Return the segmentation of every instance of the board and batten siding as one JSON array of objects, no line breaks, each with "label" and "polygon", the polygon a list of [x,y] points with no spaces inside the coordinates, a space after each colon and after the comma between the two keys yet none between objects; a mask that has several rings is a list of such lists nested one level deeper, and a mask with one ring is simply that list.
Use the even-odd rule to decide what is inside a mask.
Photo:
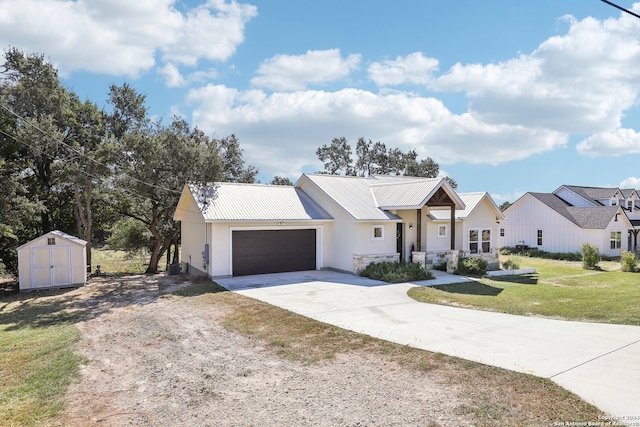
[{"label": "board and batten siding", "polygon": [[[610,231],[621,231],[622,237],[622,249],[626,248],[627,231],[626,222],[621,220],[610,223],[607,229],[583,229],[561,215],[531,195],[527,194],[505,211],[507,219],[499,226],[505,229],[504,246],[512,247],[522,244],[548,252],[575,253],[581,252],[582,244],[586,242],[595,245],[602,255],[616,256],[620,255],[620,249],[610,250]],[[542,245],[537,244],[537,230],[542,230]]]},{"label": "board and batten siding", "polygon": [[556,195],[570,204],[570,205],[578,207],[584,207],[595,206],[591,202],[580,196],[574,192],[564,187],[562,187],[555,192]]},{"label": "board and batten siding", "polygon": [[[583,233],[580,228],[531,195],[527,194],[505,211],[507,219],[503,224],[505,229],[504,245],[512,247],[522,244],[548,252],[573,252],[580,251],[581,243],[586,240],[595,244],[594,240],[599,240],[598,233]],[[542,230],[542,245],[537,245],[537,230]]]}]

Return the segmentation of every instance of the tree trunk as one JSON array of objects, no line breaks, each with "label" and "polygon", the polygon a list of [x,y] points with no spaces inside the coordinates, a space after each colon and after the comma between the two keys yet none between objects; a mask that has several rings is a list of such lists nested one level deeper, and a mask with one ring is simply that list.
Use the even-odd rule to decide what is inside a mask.
[{"label": "tree trunk", "polygon": [[92,196],[93,184],[90,180],[84,188],[82,188],[76,183],[74,190],[75,201],[74,212],[76,216],[76,221],[78,236],[85,240],[87,244],[85,248],[86,252],[86,263],[90,272],[91,268],[92,262],[91,250],[92,246],[91,242],[92,238],[92,211],[91,207],[92,203]]},{"label": "tree trunk", "polygon": [[179,262],[179,251],[178,240],[177,238],[172,241],[172,242],[174,245],[174,250],[172,264],[178,264]]}]

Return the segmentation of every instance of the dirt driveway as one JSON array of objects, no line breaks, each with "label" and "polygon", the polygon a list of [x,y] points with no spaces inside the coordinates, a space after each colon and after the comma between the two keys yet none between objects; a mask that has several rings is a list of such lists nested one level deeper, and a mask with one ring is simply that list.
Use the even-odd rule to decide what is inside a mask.
[{"label": "dirt driveway", "polygon": [[87,360],[81,368],[81,380],[69,390],[67,418],[70,426],[117,426],[130,425],[153,426],[289,426],[297,425],[326,426],[378,425],[383,426],[455,426],[474,425],[469,413],[461,410],[466,402],[458,386],[432,372],[420,373],[380,357],[357,351],[339,355],[333,360],[304,364],[277,356],[271,345],[223,328],[220,323],[230,308],[224,304],[202,303],[196,298],[182,298],[169,293],[189,284],[165,277],[131,276],[118,279],[100,277],[84,287],[61,295],[74,301],[74,306],[86,311],[86,319],[78,324],[83,336],[78,347]]}]

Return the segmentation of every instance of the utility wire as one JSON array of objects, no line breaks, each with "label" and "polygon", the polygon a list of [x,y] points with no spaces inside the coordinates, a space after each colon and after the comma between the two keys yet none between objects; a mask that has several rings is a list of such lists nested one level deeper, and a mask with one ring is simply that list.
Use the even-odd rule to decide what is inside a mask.
[{"label": "utility wire", "polygon": [[637,14],[632,11],[622,7],[608,0],[600,0],[620,10],[638,18],[640,18],[640,15]]},{"label": "utility wire", "polygon": [[[0,102],[0,107],[1,107],[8,112],[23,122],[34,128],[47,137],[77,154],[98,165],[105,168],[110,169],[109,166],[91,158],[81,151],[61,140],[49,134],[30,121],[24,118],[5,105]],[[181,191],[174,190],[154,184],[152,184],[126,174],[123,174],[124,177],[150,187],[177,194],[181,194]]]}]

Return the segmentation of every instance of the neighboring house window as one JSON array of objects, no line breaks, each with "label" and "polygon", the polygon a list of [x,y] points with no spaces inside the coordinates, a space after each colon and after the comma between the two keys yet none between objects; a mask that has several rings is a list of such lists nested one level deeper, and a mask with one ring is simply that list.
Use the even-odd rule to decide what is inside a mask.
[{"label": "neighboring house window", "polygon": [[505,235],[505,230],[504,228],[500,228],[500,237],[504,237]]},{"label": "neighboring house window", "polygon": [[448,229],[446,225],[438,225],[438,232],[437,237],[440,238],[447,238],[448,236]]},{"label": "neighboring house window", "polygon": [[621,247],[621,231],[615,231],[610,233],[610,249],[620,249]]},{"label": "neighboring house window", "polygon": [[543,242],[542,238],[543,234],[542,230],[537,230],[537,244],[538,246],[542,246]]},{"label": "neighboring house window", "polygon": [[384,227],[382,226],[372,226],[372,240],[384,240]]},{"label": "neighboring house window", "polygon": [[469,232],[469,253],[476,254],[480,252],[486,253],[490,252],[491,241],[491,231],[488,229],[470,229]]},{"label": "neighboring house window", "polygon": [[618,204],[618,199],[616,198],[612,198],[611,201],[611,206],[617,206]]},{"label": "neighboring house window", "polygon": [[55,245],[56,243],[55,238],[48,238],[47,240],[47,244],[50,245]]},{"label": "neighboring house window", "polygon": [[633,208],[633,199],[631,199],[627,201],[627,209],[631,211]]}]

